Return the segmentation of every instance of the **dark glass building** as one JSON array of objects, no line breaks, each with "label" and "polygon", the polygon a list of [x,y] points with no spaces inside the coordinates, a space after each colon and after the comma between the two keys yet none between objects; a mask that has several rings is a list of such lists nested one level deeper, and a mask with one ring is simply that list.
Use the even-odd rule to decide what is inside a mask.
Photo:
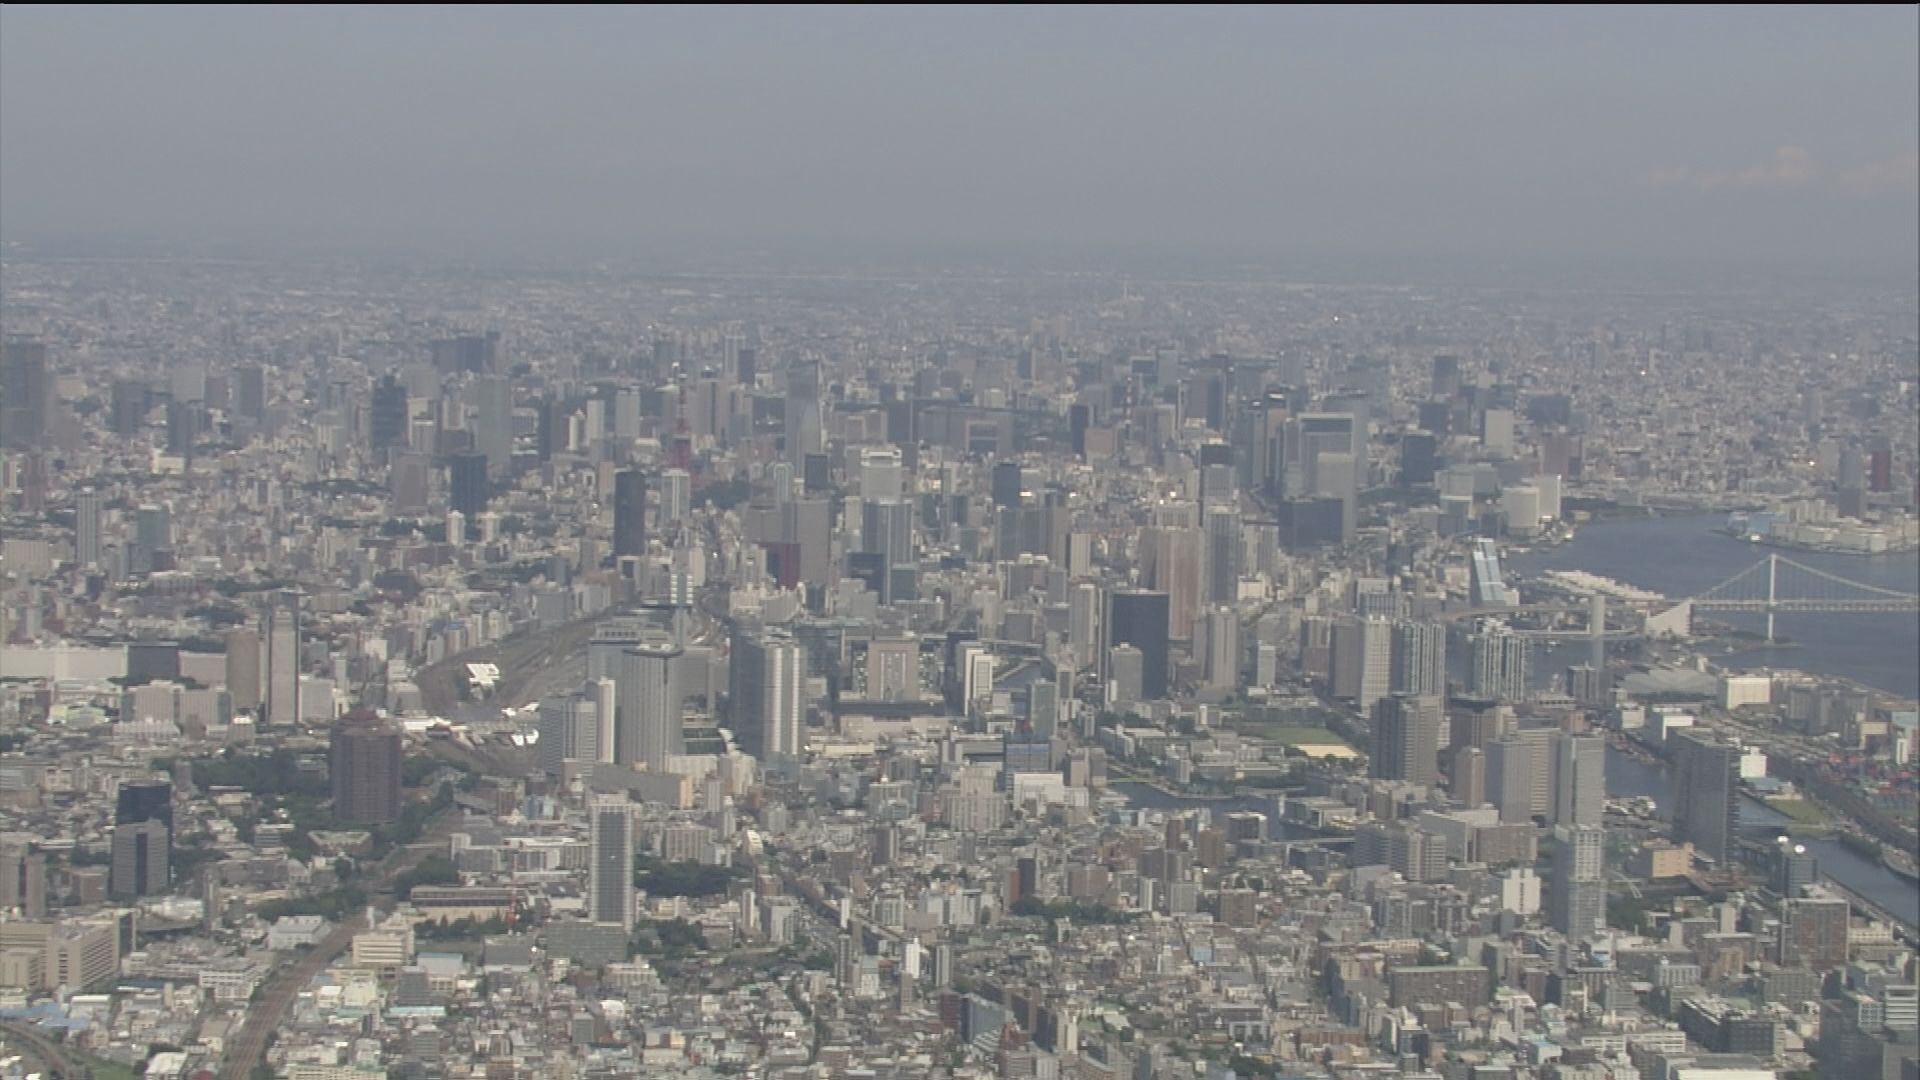
[{"label": "dark glass building", "polygon": [[470,451],[452,454],[447,459],[450,508],[465,515],[470,522],[478,515],[486,510],[490,497],[486,455]]},{"label": "dark glass building", "polygon": [[615,557],[644,555],[647,549],[646,528],[646,476],[638,470],[624,470],[617,473],[615,479],[614,522],[614,553]]},{"label": "dark glass building", "polygon": [[401,736],[395,728],[373,721],[349,719],[332,729],[330,750],[330,781],[336,821],[354,824],[385,824],[399,819],[402,803],[402,761]]},{"label": "dark glass building", "polygon": [[1169,677],[1169,638],[1170,610],[1168,593],[1140,590],[1119,590],[1109,594],[1107,626],[1109,630],[1107,648],[1128,643],[1141,651],[1143,667],[1141,689],[1143,700],[1155,700],[1167,697]]}]

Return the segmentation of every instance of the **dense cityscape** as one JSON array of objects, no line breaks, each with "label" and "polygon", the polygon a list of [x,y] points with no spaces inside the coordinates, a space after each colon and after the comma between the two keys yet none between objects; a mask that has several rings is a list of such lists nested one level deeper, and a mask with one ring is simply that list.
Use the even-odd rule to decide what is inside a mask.
[{"label": "dense cityscape", "polygon": [[[5,488],[0,1000],[15,1073],[357,1080],[365,1076],[1166,1077],[1912,1077],[1915,1064],[1915,692],[1798,668],[1790,569],[1810,559],[1848,583],[1888,566],[1905,581],[1811,593],[1844,623],[1914,644],[1917,344],[1912,299],[1431,289],[1038,275],[1025,277],[440,273],[337,265],[57,259],[17,246],[5,262]],[[1726,548],[1725,579],[1776,553],[1774,608],[1714,604],[1579,568],[1515,569],[1650,522]],[[1620,791],[1619,772],[1671,772],[1665,798]],[[1726,365],[1755,373],[1736,398],[1705,373]]]},{"label": "dense cityscape", "polygon": [[0,5],[0,1080],[1920,1080],[1920,5]]}]

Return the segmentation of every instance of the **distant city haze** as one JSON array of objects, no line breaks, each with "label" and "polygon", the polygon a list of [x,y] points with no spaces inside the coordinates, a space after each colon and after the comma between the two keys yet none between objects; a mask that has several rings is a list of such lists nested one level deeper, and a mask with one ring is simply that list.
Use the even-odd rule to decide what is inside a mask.
[{"label": "distant city haze", "polygon": [[237,248],[592,258],[771,252],[820,259],[1014,260],[1042,264],[1177,257],[1229,260],[1614,260],[1857,269],[1912,278],[1920,245],[1920,15],[1907,5],[1880,8],[1560,9],[496,9],[0,9],[0,238],[41,247]]}]

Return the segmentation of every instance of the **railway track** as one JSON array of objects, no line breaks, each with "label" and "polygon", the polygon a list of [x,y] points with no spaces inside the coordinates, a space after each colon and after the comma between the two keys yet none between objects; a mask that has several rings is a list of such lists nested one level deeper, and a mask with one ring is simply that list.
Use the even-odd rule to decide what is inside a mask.
[{"label": "railway track", "polygon": [[88,1065],[75,1063],[60,1042],[28,1025],[12,1021],[0,1021],[0,1044],[12,1045],[24,1050],[25,1054],[38,1059],[45,1065],[49,1076],[55,1080],[91,1080],[93,1073]]}]

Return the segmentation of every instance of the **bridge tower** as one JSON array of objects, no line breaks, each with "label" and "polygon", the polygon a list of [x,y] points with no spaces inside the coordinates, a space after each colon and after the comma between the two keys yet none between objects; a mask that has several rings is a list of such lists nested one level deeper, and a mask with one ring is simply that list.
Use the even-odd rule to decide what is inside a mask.
[{"label": "bridge tower", "polygon": [[1768,555],[1768,581],[1766,601],[1766,641],[1768,645],[1776,645],[1775,632],[1775,622],[1777,602],[1777,580],[1779,556],[1777,552]]}]

